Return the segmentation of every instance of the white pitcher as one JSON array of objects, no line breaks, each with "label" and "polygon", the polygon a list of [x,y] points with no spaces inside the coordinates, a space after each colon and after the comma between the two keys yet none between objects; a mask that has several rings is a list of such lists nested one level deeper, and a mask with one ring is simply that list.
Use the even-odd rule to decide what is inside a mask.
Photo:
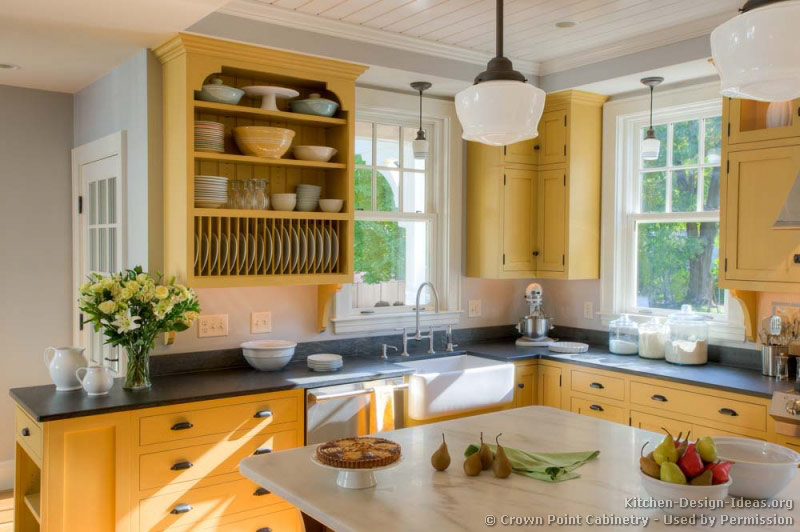
[{"label": "white pitcher", "polygon": [[93,366],[91,367],[84,367],[78,368],[75,372],[76,377],[89,396],[95,396],[107,394],[113,386],[114,382],[113,372],[109,368],[100,366]]},{"label": "white pitcher", "polygon": [[78,346],[69,346],[65,347],[49,347],[44,350],[44,363],[48,367],[51,378],[56,385],[56,391],[69,391],[81,389],[81,384],[74,373],[78,368],[88,366],[87,361],[83,355],[85,348]]}]

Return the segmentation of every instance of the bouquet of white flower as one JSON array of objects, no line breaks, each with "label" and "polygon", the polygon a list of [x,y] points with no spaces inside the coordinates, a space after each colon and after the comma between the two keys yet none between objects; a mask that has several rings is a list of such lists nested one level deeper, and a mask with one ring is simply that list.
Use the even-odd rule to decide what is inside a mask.
[{"label": "bouquet of white flower", "polygon": [[161,274],[156,280],[138,266],[133,269],[124,271],[107,277],[97,274],[90,275],[89,281],[80,288],[79,308],[85,314],[84,323],[92,323],[96,332],[103,329],[107,344],[125,347],[128,357],[128,365],[124,387],[128,389],[150,388],[149,369],[149,353],[153,349],[156,336],[161,333],[187,330],[199,314],[199,304],[196,296],[191,289],[174,282],[174,278],[163,285]]}]

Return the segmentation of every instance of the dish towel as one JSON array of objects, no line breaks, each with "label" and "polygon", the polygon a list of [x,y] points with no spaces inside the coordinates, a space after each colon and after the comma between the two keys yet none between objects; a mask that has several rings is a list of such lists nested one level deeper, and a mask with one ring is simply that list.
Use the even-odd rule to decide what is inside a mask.
[{"label": "dish towel", "polygon": [[[538,453],[528,452],[504,446],[503,448],[512,465],[513,472],[533,478],[548,482],[557,482],[577,478],[581,476],[573,471],[598,456],[599,450],[592,451],[565,453]],[[465,451],[465,457],[478,451],[480,445],[470,444]],[[487,444],[494,454],[497,445]]]}]

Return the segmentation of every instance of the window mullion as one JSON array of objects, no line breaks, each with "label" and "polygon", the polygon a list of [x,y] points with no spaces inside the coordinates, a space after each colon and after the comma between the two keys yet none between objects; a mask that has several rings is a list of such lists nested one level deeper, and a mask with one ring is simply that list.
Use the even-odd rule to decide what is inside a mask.
[{"label": "window mullion", "polygon": [[672,185],[673,187],[672,179],[673,173],[671,169],[673,161],[672,153],[673,135],[673,124],[671,123],[667,125],[667,142],[665,147],[666,161],[666,191],[665,212],[672,212]]},{"label": "window mullion", "polygon": [[372,211],[377,212],[377,178],[376,174],[377,158],[377,124],[373,122],[372,125],[372,173],[371,177],[372,181]]},{"label": "window mullion", "polygon": [[705,159],[705,124],[703,119],[699,119],[699,126],[700,129],[698,137],[699,146],[698,149],[698,163],[697,170],[698,174],[697,185],[697,194],[696,209],[698,212],[703,211],[704,176],[704,173],[701,166]]}]

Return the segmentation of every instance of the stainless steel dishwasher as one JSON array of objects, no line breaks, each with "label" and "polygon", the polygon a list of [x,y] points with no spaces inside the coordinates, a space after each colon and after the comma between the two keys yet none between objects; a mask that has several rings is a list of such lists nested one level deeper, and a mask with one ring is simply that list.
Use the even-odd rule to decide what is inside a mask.
[{"label": "stainless steel dishwasher", "polygon": [[[326,442],[330,440],[364,435],[381,431],[403,428],[404,412],[403,390],[407,387],[402,377],[308,389],[306,393],[306,445]],[[392,403],[386,404],[390,398]]]}]

